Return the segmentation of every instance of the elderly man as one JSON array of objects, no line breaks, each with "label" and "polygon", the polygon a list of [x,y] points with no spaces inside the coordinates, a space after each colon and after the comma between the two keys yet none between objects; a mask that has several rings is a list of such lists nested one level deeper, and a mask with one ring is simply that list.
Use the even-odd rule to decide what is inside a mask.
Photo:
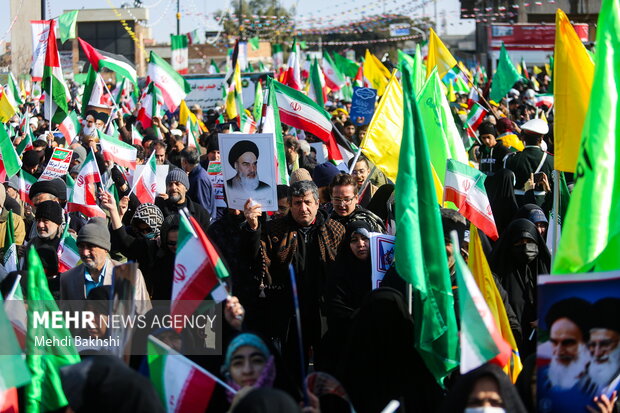
[{"label": "elderly man", "polygon": [[[249,258],[257,258],[258,267],[263,269],[260,280],[260,296],[265,298],[265,318],[268,322],[265,333],[282,341],[284,354],[290,368],[297,370],[299,366],[295,328],[289,265],[291,265],[297,281],[305,352],[312,346],[316,351],[321,338],[322,323],[320,306],[324,301],[328,266],[333,263],[344,236],[345,230],[341,224],[330,218],[326,212],[319,209],[319,199],[317,186],[312,181],[298,181],[291,185],[289,198],[290,210],[286,216],[269,221],[263,228],[260,223],[261,206],[253,204],[250,199],[245,205],[244,210],[246,225],[244,230],[248,246],[246,250]],[[305,361],[309,361],[306,353]]]},{"label": "elderly man", "polygon": [[364,221],[369,223],[373,232],[385,233],[385,227],[380,218],[370,211],[359,205],[358,188],[357,181],[350,175],[345,173],[341,173],[334,178],[330,186],[331,199],[333,206],[333,211],[330,217],[345,226],[354,221]]},{"label": "elderly man", "polygon": [[591,304],[580,298],[573,297],[562,300],[553,304],[545,316],[545,323],[549,330],[552,357],[549,365],[539,368],[540,403],[551,408],[546,410],[555,412],[570,411],[576,406],[584,406],[590,402],[592,398],[580,390],[580,383],[585,375],[589,356],[586,345],[589,328],[588,323],[591,310]]},{"label": "elderly man", "polygon": [[187,194],[192,199],[199,203],[204,208],[208,211],[212,218],[215,218],[217,214],[216,205],[215,192],[213,186],[206,170],[199,164],[200,154],[195,148],[186,148],[180,152],[179,158],[181,167],[188,175],[190,185]]},{"label": "elderly man", "polygon": [[234,144],[230,150],[228,158],[228,162],[237,172],[235,176],[226,181],[226,189],[229,193],[232,191],[240,191],[244,200],[250,198],[259,199],[269,197],[271,187],[266,183],[259,180],[257,168],[257,161],[260,155],[258,147],[254,142],[247,140],[243,140]]},{"label": "elderly man", "polygon": [[[85,300],[90,291],[99,286],[112,284],[114,266],[122,263],[110,259],[109,252],[111,247],[110,234],[105,220],[101,218],[93,218],[81,228],[77,238],[77,244],[82,264],[75,267],[61,274],[60,279],[60,292],[61,300]],[[134,292],[136,303],[136,311],[140,314],[144,314],[151,309],[150,300],[141,271],[137,269],[137,277],[135,281]],[[69,309],[75,306],[68,305]]]},{"label": "elderly man", "polygon": [[36,237],[30,240],[30,245],[34,245],[37,249],[44,246],[48,246],[56,250],[60,242],[64,227],[64,215],[63,210],[58,202],[52,200],[48,200],[38,204],[35,215],[35,219]]},{"label": "elderly man", "polygon": [[187,208],[190,215],[194,217],[205,231],[208,227],[210,223],[211,217],[208,211],[199,204],[190,199],[187,195],[190,186],[190,182],[187,173],[177,168],[170,171],[166,177],[166,189],[167,193],[166,198],[160,197],[156,197],[155,205],[162,211],[164,218],[173,214],[178,214],[181,209]]},{"label": "elderly man", "polygon": [[588,374],[584,384],[584,388],[592,397],[604,394],[610,397],[612,392],[620,389],[620,321],[617,317],[620,313],[620,298],[605,298],[593,303],[593,315],[590,325],[590,336],[587,344],[592,360],[588,368]]}]

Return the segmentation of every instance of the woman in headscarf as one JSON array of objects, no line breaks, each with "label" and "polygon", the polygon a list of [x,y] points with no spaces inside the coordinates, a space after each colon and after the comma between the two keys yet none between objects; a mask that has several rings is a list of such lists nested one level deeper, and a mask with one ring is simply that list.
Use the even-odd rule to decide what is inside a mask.
[{"label": "woman in headscarf", "polygon": [[537,275],[548,274],[550,266],[550,254],[543,239],[533,223],[526,219],[520,218],[513,221],[500,237],[495,246],[490,262],[490,266],[497,279],[508,295],[509,302],[521,325],[522,335],[522,342],[518,344],[522,358],[536,351],[536,339],[534,333],[534,324],[537,319],[536,306]]},{"label": "woman in headscarf", "polygon": [[513,219],[522,218],[527,219],[533,223],[536,227],[541,236],[546,240],[549,223],[542,208],[535,204],[525,204],[518,210]]},{"label": "woman in headscarf", "polygon": [[369,241],[371,229],[370,225],[364,221],[355,221],[347,225],[344,241],[329,274],[326,299],[328,332],[323,336],[320,353],[316,356],[318,369],[325,372],[334,373],[342,351],[352,321],[352,317],[372,288],[370,250],[370,245]]},{"label": "woman in headscarf", "polygon": [[496,171],[493,176],[488,176],[485,180],[485,186],[498,232],[500,236],[510,223],[519,208],[514,193],[514,187],[515,177],[513,172],[508,169],[503,168]]},{"label": "woman in headscarf", "polygon": [[394,191],[394,184],[385,184],[379,187],[368,204],[366,208],[375,214],[380,217],[384,224],[388,224],[390,217],[390,211],[391,213],[394,207],[388,207],[388,204]]},{"label": "woman in headscarf", "polygon": [[476,369],[469,372],[458,379],[446,399],[440,412],[459,413],[527,413],[517,391],[506,374],[496,365],[487,363]]}]

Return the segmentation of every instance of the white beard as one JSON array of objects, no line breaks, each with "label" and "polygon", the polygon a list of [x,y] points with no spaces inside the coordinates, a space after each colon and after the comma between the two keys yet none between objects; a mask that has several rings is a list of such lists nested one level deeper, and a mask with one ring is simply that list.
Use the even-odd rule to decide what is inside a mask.
[{"label": "white beard", "polygon": [[249,191],[253,191],[257,189],[259,185],[259,180],[257,176],[254,178],[240,177],[240,181],[242,186],[244,190]]},{"label": "white beard", "polygon": [[83,126],[83,134],[86,136],[95,136],[96,134],[96,128],[94,127]]},{"label": "white beard", "polygon": [[549,380],[553,387],[558,387],[562,389],[570,389],[577,383],[587,364],[590,358],[586,345],[582,343],[579,347],[577,359],[575,360],[567,366],[559,363],[555,357],[551,361],[548,373]]},{"label": "white beard", "polygon": [[600,362],[596,362],[596,360],[592,360],[588,370],[588,374],[592,381],[594,383],[600,388],[606,387],[617,375],[620,368],[620,345],[616,349],[612,350],[605,361]]}]

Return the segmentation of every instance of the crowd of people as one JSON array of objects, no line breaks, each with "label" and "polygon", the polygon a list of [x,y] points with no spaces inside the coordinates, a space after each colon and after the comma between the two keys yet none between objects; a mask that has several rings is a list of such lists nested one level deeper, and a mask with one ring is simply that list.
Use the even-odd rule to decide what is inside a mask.
[{"label": "crowd of people", "polygon": [[[480,233],[485,254],[499,290],[524,367],[515,385],[500,367],[489,363],[462,376],[456,370],[441,384],[435,380],[414,345],[414,326],[416,322],[408,309],[408,289],[393,267],[388,271],[379,289],[372,287],[371,233],[395,233],[394,186],[363,154],[338,166],[322,159],[308,143],[322,142],[307,132],[302,140],[297,132],[282,124],[289,185],[277,185],[278,211],[266,213],[261,205],[248,198],[242,210],[217,206],[217,190],[207,172],[210,162],[220,161],[219,135],[237,132],[240,127],[234,119],[222,123],[217,109],[190,108],[202,127],[198,148],[188,144],[189,129],[180,122],[178,111],[154,118],[152,128],[142,128],[134,113],[114,116],[93,109],[81,114],[82,130],[72,143],[52,131],[42,103],[28,98],[6,125],[16,148],[30,133],[36,138],[22,156],[22,170],[39,179],[57,146],[73,150],[68,176],[75,179],[88,155],[93,154],[103,182],[97,188],[98,203],[107,218],[89,218],[81,212],[65,210],[71,188],[67,177],[35,182],[25,195],[17,174],[0,186],[0,247],[7,247],[5,235],[10,224],[22,263],[32,247],[40,256],[52,295],[60,302],[87,301],[95,313],[106,313],[96,303],[112,299],[113,268],[125,261],[137,262],[136,313],[152,316],[159,311],[150,301],[171,300],[182,210],[194,218],[215,246],[231,277],[224,280],[231,295],[223,303],[222,355],[193,355],[189,350],[209,340],[167,329],[149,332],[228,384],[215,387],[208,412],[338,412],[342,411],[379,412],[395,399],[404,411],[487,412],[536,412],[537,276],[550,273],[550,214],[555,189],[573,186],[571,174],[554,176],[553,117],[549,107],[535,105],[531,84],[518,83],[501,102],[490,102],[490,113],[478,128],[476,143],[469,145],[469,161],[487,176],[485,185],[500,239],[493,240]],[[82,353],[82,362],[62,370],[63,387],[72,412],[157,412],[165,410],[148,379],[144,378],[145,356],[133,355],[127,364],[99,349]],[[575,368],[571,351],[587,352],[596,361],[618,352],[620,328],[612,322],[605,325],[613,339],[595,331],[579,331],[579,344],[572,334],[589,308],[576,301],[558,308],[548,321],[553,355],[549,369],[563,370],[563,383],[552,383],[569,392],[578,381],[588,388],[589,411],[612,412],[618,397],[598,392],[596,370],[590,376],[583,360]],[[154,155],[157,165],[168,165],[164,191],[151,203],[140,203],[124,168],[103,156],[97,131],[106,132],[112,123],[121,140],[131,145],[134,128],[145,137],[136,147],[138,165]],[[441,208],[445,247],[456,302],[459,296],[455,273],[455,253],[468,260],[469,222],[454,209]],[[360,147],[368,126],[356,126],[348,116],[352,103],[332,97],[326,105],[334,125],[354,150]],[[58,247],[66,232],[76,240],[81,263],[60,273]],[[258,149],[250,140],[229,153],[230,162],[256,163]],[[2,273],[2,294],[7,296],[19,274],[25,288],[28,276],[26,262],[20,271]],[[342,391],[323,392],[308,384],[310,375],[319,373]],[[451,104],[455,123],[462,124],[465,93]],[[106,337],[106,329],[94,328],[86,333],[93,337]],[[137,346],[146,346],[146,335],[136,337]],[[459,246],[452,245],[451,231],[458,233]],[[257,178],[253,190],[269,186]],[[27,112],[30,116],[27,126],[19,125]],[[243,187],[242,178],[227,185]],[[549,80],[540,75],[541,91]],[[291,270],[296,281],[296,292],[291,282]]]}]

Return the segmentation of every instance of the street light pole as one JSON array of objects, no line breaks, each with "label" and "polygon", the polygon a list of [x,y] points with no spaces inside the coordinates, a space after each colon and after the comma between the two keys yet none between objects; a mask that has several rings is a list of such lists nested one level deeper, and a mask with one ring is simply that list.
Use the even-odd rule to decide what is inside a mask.
[{"label": "street light pole", "polygon": [[177,21],[176,32],[177,35],[180,35],[180,21],[181,17],[180,10],[180,0],[177,0],[177,10],[176,17]]}]

